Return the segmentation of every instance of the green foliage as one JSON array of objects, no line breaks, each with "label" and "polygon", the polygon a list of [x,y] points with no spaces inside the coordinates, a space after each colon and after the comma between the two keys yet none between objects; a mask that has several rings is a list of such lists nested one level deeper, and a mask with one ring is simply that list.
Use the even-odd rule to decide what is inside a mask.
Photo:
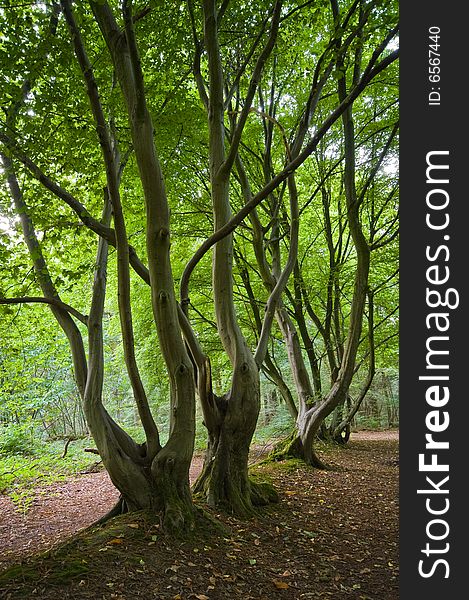
[{"label": "green foliage", "polygon": [[10,423],[5,426],[0,426],[0,455],[8,456],[9,455],[17,455],[30,456],[34,455],[38,448],[38,441],[35,437],[30,424],[22,424]]},{"label": "green foliage", "polygon": [[[93,444],[89,438],[70,442],[66,456],[62,458],[64,452],[65,440],[49,441],[35,437],[33,442],[26,445],[27,453],[18,452],[19,446],[18,438],[14,438],[17,444],[13,452],[0,452],[0,493],[7,493],[19,509],[24,512],[29,508],[35,496],[42,486],[63,480],[67,477],[75,475],[90,468],[91,465],[97,463],[94,456],[84,452],[84,448]],[[4,439],[2,435],[2,447]],[[29,442],[32,437],[28,437]]]},{"label": "green foliage", "polygon": [[253,443],[258,444],[267,444],[278,439],[282,438],[290,432],[294,426],[294,422],[284,404],[280,404],[273,409],[267,420],[261,413],[258,423],[255,434],[254,433]]},{"label": "green foliage", "polygon": [[[51,4],[35,3],[0,11],[1,103],[5,110],[20,103],[14,129],[20,149],[86,207],[85,214],[100,218],[106,177],[93,117],[63,18],[51,29]],[[184,2],[170,7],[160,2],[151,2],[151,12],[136,22],[136,33],[171,213],[171,262],[176,285],[193,253],[214,229],[210,195],[209,144],[206,114],[191,73],[194,55],[192,27]],[[0,450],[6,471],[18,468],[1,486],[59,471],[60,452],[38,451],[38,438],[87,434],[87,428],[74,381],[67,342],[46,305],[0,306],[0,420],[3,424]],[[317,324],[329,329],[334,353],[339,357],[349,324],[356,258],[347,224],[343,179],[344,143],[339,121],[327,133],[313,155],[295,174],[301,212],[298,264],[310,310],[300,309],[315,356],[323,393],[330,388],[331,370],[327,357],[328,346]],[[278,40],[263,73],[243,135],[240,153],[254,194],[286,164],[295,130],[303,115],[315,73],[321,77],[328,62],[334,58],[339,37],[345,37],[356,29],[360,11],[355,9],[345,29],[338,29],[327,1],[285,3]],[[375,292],[375,336],[377,369],[392,369],[397,367],[397,245],[395,216],[397,212],[397,135],[369,185],[368,179],[397,119],[397,67],[393,64],[353,105],[356,136],[357,189],[366,191],[359,211],[364,233],[373,250],[370,286]],[[3,143],[0,151],[13,156],[24,199],[35,226],[48,269],[63,301],[88,315],[97,238],[65,203],[45,188]],[[125,109],[102,36],[86,3],[75,3],[76,17],[90,58],[105,114],[113,117],[120,154],[128,158],[122,175],[121,193],[129,241],[146,264],[145,207]],[[104,405],[116,421],[141,442],[142,432],[125,367],[117,295],[116,254],[111,250],[104,324]],[[156,334],[148,285],[132,272],[131,293],[137,363],[164,442],[169,429],[169,379]],[[230,2],[220,33],[220,44],[227,87],[237,84],[232,103],[227,106],[225,125],[228,130],[248,87],[258,47],[237,79],[237,69],[244,63],[269,11],[270,3]],[[31,262],[39,257],[38,248],[28,253],[18,219],[27,209],[15,210],[8,185],[0,185],[0,296],[43,295]],[[326,80],[305,138],[306,144],[337,104],[337,77],[343,77],[350,90],[356,57],[362,53],[362,72],[373,51],[396,21],[397,2],[371,2],[368,22]],[[234,292],[238,320],[249,347],[254,349],[260,334],[255,312],[262,318],[269,293],[260,275],[253,246],[253,225],[247,218],[234,234]],[[233,371],[221,344],[214,313],[210,258],[207,253],[192,276],[190,316],[196,335],[211,361],[214,390],[221,395],[229,388]],[[286,191],[278,188],[257,209],[268,263],[286,263],[291,219]],[[388,407],[398,405],[394,383],[391,402],[382,385],[375,383],[354,422],[383,426]],[[294,424],[282,400],[268,414],[262,410],[255,436],[256,444],[285,436]],[[269,351],[287,385],[294,392],[285,343],[275,324]],[[362,365],[351,388],[355,394],[363,378],[370,350],[368,326],[365,322],[357,360]],[[237,172],[231,181],[230,200],[233,213],[245,204]],[[295,318],[296,288],[292,277],[283,300],[291,317]],[[199,414],[195,447],[205,446],[206,432]],[[199,3],[195,3],[195,33],[203,32]],[[32,84],[24,102],[20,102],[24,78]],[[204,51],[201,62],[202,76],[208,80],[207,58]],[[41,466],[28,471],[27,455]],[[341,1],[341,12],[360,5]],[[307,340],[300,340],[306,364]],[[87,329],[78,323],[86,345]],[[373,412],[373,397],[383,410]],[[266,164],[267,146],[271,154],[271,164]],[[9,130],[2,119],[0,130]]]},{"label": "green foliage", "polygon": [[359,429],[369,429],[373,430],[395,428],[399,426],[399,397],[398,392],[399,382],[398,371],[394,368],[386,368],[378,371],[367,395],[364,400],[360,409],[354,418],[353,423],[354,428]]}]

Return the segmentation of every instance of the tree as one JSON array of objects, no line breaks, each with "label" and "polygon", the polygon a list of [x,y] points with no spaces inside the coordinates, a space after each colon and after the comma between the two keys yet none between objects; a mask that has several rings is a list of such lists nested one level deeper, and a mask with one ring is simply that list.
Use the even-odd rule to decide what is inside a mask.
[{"label": "tree", "polygon": [[[12,60],[12,71],[22,62],[28,75],[11,78],[6,116],[0,135],[4,169],[35,273],[34,285],[42,294],[0,298],[2,304],[38,302],[48,304],[70,344],[76,381],[90,429],[107,470],[123,497],[118,508],[162,510],[167,528],[191,527],[194,522],[188,475],[195,435],[195,394],[197,389],[210,439],[204,469],[195,489],[203,491],[209,503],[242,514],[251,514],[253,504],[264,503],[273,497],[267,488],[249,481],[247,465],[249,447],[259,414],[259,371],[267,355],[269,336],[282,294],[297,260],[299,211],[294,172],[313,154],[319,143],[375,78],[394,62],[398,53],[386,51],[394,30],[378,43],[367,64],[348,90],[320,114],[315,109],[333,74],[377,7],[373,2],[361,17],[352,3],[342,23],[333,24],[328,47],[314,69],[308,97],[299,96],[303,113],[291,151],[279,168],[273,168],[256,193],[249,194],[239,211],[232,213],[235,172],[242,178],[241,147],[246,146],[254,100],[260,97],[260,82],[268,78],[287,24],[295,20],[325,22],[309,4],[288,5],[280,1],[248,7],[243,4],[206,0],[200,5],[133,9],[133,2],[124,0],[119,7],[104,1],[89,1],[89,10],[61,0],[61,19],[56,4],[49,15],[40,3],[32,8],[33,21],[24,25],[45,46],[37,53],[27,43],[19,61]],[[251,212],[285,183],[288,190],[289,248],[283,267],[278,263],[270,288],[255,350],[251,348],[239,324],[233,292],[233,234]],[[208,140],[201,193],[209,200],[213,215],[213,231],[196,251],[189,245],[171,245],[171,200],[166,183],[178,174],[162,161],[156,145],[164,146],[165,136],[154,124],[156,119],[171,129],[171,117],[164,114],[169,104],[174,116],[184,106],[194,107],[195,90],[201,99],[190,118]],[[35,223],[51,217],[50,197],[62,211],[65,204],[88,230],[98,237],[89,315],[63,300],[51,268],[55,265]],[[105,409],[102,399],[104,371],[103,326],[110,247],[115,249],[116,291],[125,364],[145,436],[143,445],[134,441]],[[137,362],[130,266],[150,288],[153,321],[168,380],[171,422],[168,440],[163,446]],[[213,391],[211,358],[203,348],[191,322],[189,286],[193,270],[212,247],[213,310],[221,343],[232,368],[229,390],[220,396]],[[44,138],[44,122],[51,126],[66,121],[71,104],[79,108],[78,127],[62,136]],[[166,74],[174,92],[160,102],[162,86],[155,64],[169,55]],[[58,118],[46,103],[56,79],[69,95],[53,99]],[[140,229],[143,220],[145,244],[130,245],[129,223]],[[230,38],[240,20],[252,24],[253,34],[243,32],[234,44]],[[175,72],[174,55],[192,66],[182,78]],[[26,189],[38,191],[38,202],[27,201],[18,174],[25,178]],[[175,265],[179,272],[182,260],[187,263],[181,278],[179,304],[176,297]],[[154,56],[155,31],[168,31],[168,42],[156,40],[160,58]],[[307,47],[302,47],[305,62],[315,60]],[[50,159],[57,151],[62,164],[54,166]],[[200,109],[205,109],[206,127],[200,126]],[[179,141],[170,158],[177,164]],[[75,59],[71,60],[69,38],[72,42]],[[342,38],[342,30],[350,26],[350,34]],[[173,39],[169,33],[173,26],[178,34]],[[60,242],[71,245],[65,233]],[[12,18],[10,30],[19,24]],[[80,144],[70,142],[79,136]]]},{"label": "tree", "polygon": [[[310,268],[305,274],[298,260],[294,265],[294,291],[285,288],[290,307],[281,301],[276,305],[276,319],[287,349],[298,399],[298,409],[292,405],[288,390],[278,372],[270,365],[264,366],[280,387],[293,416],[297,421],[298,434],[288,444],[287,453],[292,452],[312,464],[322,465],[313,449],[313,441],[325,418],[347,400],[352,379],[358,370],[357,351],[362,340],[362,322],[368,298],[370,368],[363,387],[345,422],[337,411],[331,430],[333,437],[340,440],[341,433],[358,408],[370,385],[375,371],[374,350],[373,295],[380,289],[369,289],[370,255],[395,239],[397,222],[394,211],[395,177],[382,177],[379,193],[374,181],[394,142],[398,128],[394,118],[395,90],[391,88],[391,100],[387,106],[380,102],[381,122],[361,108],[359,98],[342,113],[343,131],[332,130],[315,151],[318,166],[312,177],[314,191],[300,209],[303,222],[308,222],[311,242],[307,244],[306,255],[321,238],[329,256],[326,281],[313,279],[317,274]],[[376,32],[376,23],[368,24],[369,8],[359,3],[341,15],[337,3],[331,3],[335,26],[330,40],[317,63],[307,107],[299,116],[290,133],[277,116],[281,97],[276,96],[276,88],[283,85],[272,75],[269,89],[262,96],[270,99],[266,107],[263,102],[259,113],[264,121],[262,155],[251,146],[250,153],[258,158],[261,181],[268,179],[275,161],[274,130],[280,131],[287,160],[293,158],[301,146],[313,116],[320,120],[324,103],[318,105],[321,92],[324,96],[335,85],[339,103],[346,99],[349,87],[359,83],[363,60],[369,57],[363,45],[366,24]],[[306,189],[305,182],[294,174],[288,178],[288,187],[269,197],[268,222],[264,225],[255,210],[250,213],[253,246],[257,271],[267,290],[271,291],[279,275],[278,266],[281,262],[281,250],[290,229],[289,217],[282,204],[284,192],[296,199]],[[249,264],[241,266],[241,277],[249,299],[258,333],[261,329],[259,310],[249,277]],[[324,393],[319,361],[313,338],[320,334],[329,369],[331,382]],[[237,167],[239,183],[245,202],[249,203],[252,194],[248,171],[238,156]],[[316,208],[312,201],[318,196],[322,199],[322,224],[307,218],[307,209]],[[383,33],[384,38],[371,56],[369,66],[395,35],[395,28]],[[371,161],[359,174],[361,181],[357,184],[356,165],[360,163],[359,152],[367,152],[371,146]],[[324,318],[313,308],[310,293],[324,298]],[[341,48],[343,44],[355,44],[353,53],[338,52],[328,64],[330,48]],[[349,292],[353,298],[343,311],[344,288],[354,276],[356,285]],[[359,115],[359,137],[354,134],[353,111]],[[304,359],[302,344],[306,350],[311,376]],[[348,26],[353,32],[342,41]],[[331,159],[331,147],[339,150]],[[352,18],[355,9],[359,26]],[[311,319],[311,326],[306,323],[306,316]],[[381,94],[388,84],[379,88]],[[372,92],[368,91],[368,104]]]}]

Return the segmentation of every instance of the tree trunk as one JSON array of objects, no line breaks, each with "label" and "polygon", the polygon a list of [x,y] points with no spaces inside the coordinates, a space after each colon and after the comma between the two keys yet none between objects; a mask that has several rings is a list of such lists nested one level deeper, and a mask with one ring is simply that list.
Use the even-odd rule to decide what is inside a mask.
[{"label": "tree trunk", "polygon": [[[260,487],[249,481],[248,472],[249,447],[255,430],[260,409],[260,382],[259,371],[263,358],[258,362],[248,346],[238,323],[233,294],[233,241],[231,233],[217,242],[214,248],[212,263],[212,277],[215,313],[220,338],[233,370],[231,389],[221,398],[216,398],[210,387],[209,394],[201,394],[201,402],[209,435],[209,445],[203,471],[194,489],[203,492],[209,504],[240,515],[253,514],[253,505],[260,502]],[[225,141],[224,75],[218,37],[219,15],[215,0],[205,0],[202,4],[204,20],[204,40],[208,60],[209,82],[208,96],[201,95],[208,112],[211,193],[215,232],[223,228],[232,218],[229,191],[231,171],[237,155],[242,133],[264,64],[272,50],[279,24],[281,3],[276,3],[269,36],[264,48],[258,57],[242,112],[233,132],[229,152],[225,153]],[[271,323],[265,320],[260,339],[266,345]]]},{"label": "tree trunk", "polygon": [[[325,418],[337,407],[345,403],[354,373],[358,348],[361,334],[363,318],[368,290],[368,283],[370,267],[370,249],[362,228],[360,217],[360,204],[363,200],[363,195],[357,196],[355,172],[355,139],[352,104],[342,114],[345,153],[344,170],[344,186],[347,209],[348,225],[355,250],[357,263],[355,273],[353,294],[348,329],[343,352],[340,357],[340,368],[330,390],[322,400],[310,406],[301,404],[297,421],[298,435],[302,444],[306,462],[312,465],[315,458],[313,447],[314,441]],[[343,75],[338,81],[338,96],[342,103],[347,96],[346,79]],[[339,18],[339,7],[337,2],[333,0],[332,5],[334,17]]]},{"label": "tree trunk", "polygon": [[[355,412],[350,416],[350,410],[352,403],[350,395],[347,396],[345,403],[340,405],[334,410],[332,420],[327,432],[328,439],[329,439],[336,443],[341,445],[347,443],[350,437],[351,425],[351,421],[355,413]],[[344,408],[346,408],[346,414],[344,417]]]},{"label": "tree trunk", "polygon": [[[195,514],[191,499],[188,474],[193,451],[192,420],[186,424],[188,435],[182,435],[177,430],[172,432],[166,445],[162,448],[157,444],[158,451],[149,450],[147,443],[137,444],[108,414],[102,403],[102,395],[104,371],[103,338],[102,320],[106,290],[106,280],[108,244],[102,237],[99,241],[91,307],[89,317],[89,351],[88,376],[83,398],[84,410],[90,430],[104,464],[112,481],[121,494],[123,510],[130,511],[143,509],[162,512],[164,528],[170,532],[193,528]],[[192,384],[192,374],[188,369],[176,373],[176,382],[182,390],[189,379]],[[110,216],[110,205],[104,210],[108,220]]]},{"label": "tree trunk", "polygon": [[231,391],[222,397],[215,398],[214,425],[209,430],[209,440],[203,470],[194,486],[194,492],[203,494],[209,505],[220,507],[240,516],[248,516],[254,513],[253,506],[263,505],[278,500],[278,496],[271,486],[250,480],[248,472],[248,461],[250,445],[255,428],[260,407],[259,377],[256,369],[246,369],[233,378]]},{"label": "tree trunk", "polygon": [[[138,397],[145,414],[139,413],[147,434],[147,443],[139,447],[110,419],[100,403],[102,373],[97,369],[96,380],[87,391],[88,421],[94,425],[93,434],[104,463],[129,508],[159,510],[163,511],[165,528],[177,530],[193,526],[195,511],[191,499],[189,484],[189,469],[193,452],[195,433],[195,390],[193,366],[182,338],[172,272],[170,249],[170,227],[169,208],[162,171],[154,141],[154,130],[145,95],[145,86],[134,29],[131,3],[123,3],[124,31],[119,27],[112,11],[106,3],[92,2],[92,9],[109,50],[126,105],[137,165],[144,195],[146,212],[146,240],[153,315],[160,346],[170,382],[170,430],[168,443],[161,449],[145,395],[139,392]],[[97,359],[102,351],[102,331],[99,339],[94,340]],[[102,314],[102,305],[96,312]],[[97,318],[98,328],[101,320]]]},{"label": "tree trunk", "polygon": [[278,461],[292,459],[298,459],[313,467],[320,469],[326,469],[327,467],[323,461],[317,456],[312,443],[308,446],[304,444],[300,435],[301,422],[297,422],[297,426],[288,437],[277,444],[269,454],[269,460]]}]

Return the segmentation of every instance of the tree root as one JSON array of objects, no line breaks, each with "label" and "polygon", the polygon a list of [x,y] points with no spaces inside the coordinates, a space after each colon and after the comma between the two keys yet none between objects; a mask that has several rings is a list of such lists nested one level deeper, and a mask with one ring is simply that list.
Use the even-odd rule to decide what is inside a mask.
[{"label": "tree root", "polygon": [[329,470],[329,468],[319,457],[312,449],[312,454],[311,458],[306,462],[311,466],[320,470]]},{"label": "tree root", "polygon": [[301,440],[297,434],[295,429],[288,437],[277,444],[269,454],[265,462],[288,460],[293,458],[298,459],[315,468],[327,471],[328,467],[318,456],[312,447],[309,452],[306,452]]},{"label": "tree root", "polygon": [[279,502],[279,496],[273,485],[267,482],[260,482],[254,481],[250,478],[250,493],[251,501],[253,506],[265,506],[271,503],[275,503]]},{"label": "tree root", "polygon": [[121,495],[112,509],[107,513],[93,524],[93,526],[97,526],[102,525],[114,517],[129,512],[127,505],[123,497]]}]

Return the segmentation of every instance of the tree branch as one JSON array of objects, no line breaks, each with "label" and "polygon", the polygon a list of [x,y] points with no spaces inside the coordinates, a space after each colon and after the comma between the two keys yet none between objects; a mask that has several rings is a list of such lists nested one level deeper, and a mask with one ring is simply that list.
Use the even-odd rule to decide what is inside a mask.
[{"label": "tree branch", "polygon": [[[153,458],[161,448],[157,426],[153,418],[136,360],[130,293],[129,252],[126,229],[119,189],[118,168],[109,130],[106,121],[92,67],[88,57],[72,11],[70,0],[61,0],[64,13],[74,46],[77,59],[82,73],[96,126],[97,135],[101,146],[106,174],[108,195],[113,209],[117,256],[118,298],[119,312],[125,361],[139,415],[146,435],[148,457]],[[123,7],[127,38],[134,42],[133,23],[131,9],[131,3],[124,0]],[[144,98],[143,77],[137,77],[136,93],[137,97],[137,110],[145,110]],[[134,69],[140,69],[139,57],[131,53]]]},{"label": "tree branch", "polygon": [[[181,302],[188,301],[189,283],[192,272],[203,257],[216,243],[233,232],[252,210],[256,207],[292,173],[305,162],[315,149],[324,136],[343,113],[354,101],[374,78],[397,59],[400,51],[396,50],[391,53],[375,66],[367,69],[358,83],[349,94],[329,116],[300,154],[293,160],[261,190],[236,214],[222,227],[204,241],[187,264],[183,273],[180,284]],[[372,59],[374,64],[377,59]]]},{"label": "tree branch", "polygon": [[194,56],[192,70],[196,82],[199,95],[202,102],[206,109],[208,110],[208,106],[209,102],[204,80],[201,73],[201,66],[202,44],[198,37],[196,28],[193,4],[192,0],[187,0],[187,4],[191,23],[191,26],[194,44]]},{"label": "tree branch", "polygon": [[257,60],[250,82],[242,110],[239,119],[232,137],[228,155],[220,168],[219,175],[223,177],[230,173],[237,155],[241,138],[251,107],[265,64],[269,57],[273,49],[278,33],[280,16],[282,5],[282,0],[277,0],[274,7],[270,32],[267,42]]},{"label": "tree branch", "polygon": [[52,298],[28,296],[22,296],[24,297],[8,298],[4,298],[0,297],[0,304],[4,305],[30,303],[41,303],[55,306],[64,310],[69,313],[86,326],[88,326],[88,317],[69,305],[56,298]]},{"label": "tree branch", "polygon": [[[85,226],[98,235],[106,240],[111,246],[116,247],[116,242],[115,231],[98,220],[93,217],[82,203],[66,190],[48,176],[28,157],[22,152],[14,141],[0,130],[0,140],[28,170],[34,178],[40,182],[43,186],[63,201],[74,211]],[[129,244],[129,257],[130,263],[134,270],[148,285],[150,283],[148,269],[139,258],[134,248]]]}]

